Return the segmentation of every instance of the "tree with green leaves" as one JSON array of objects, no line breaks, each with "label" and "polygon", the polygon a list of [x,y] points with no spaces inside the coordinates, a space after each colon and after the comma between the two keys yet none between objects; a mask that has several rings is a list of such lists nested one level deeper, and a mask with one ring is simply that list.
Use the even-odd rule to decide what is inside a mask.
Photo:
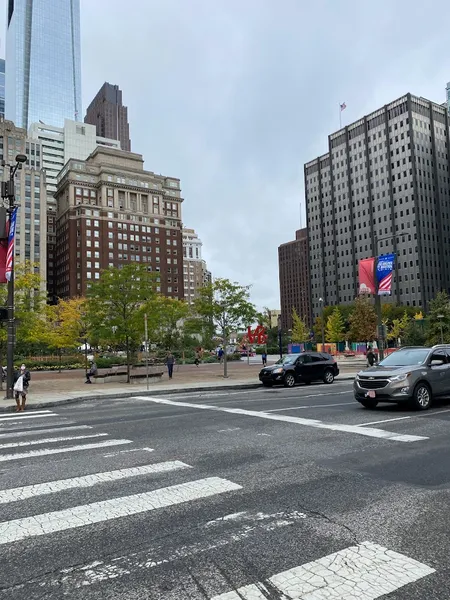
[{"label": "tree with green leaves", "polygon": [[403,345],[414,346],[424,346],[427,340],[427,336],[425,328],[425,324],[424,320],[419,320],[411,319],[408,323],[403,332],[402,341]]},{"label": "tree with green leaves", "polygon": [[144,338],[144,314],[149,312],[149,305],[155,297],[154,287],[155,277],[145,266],[134,263],[129,263],[120,268],[110,268],[102,272],[99,280],[92,283],[87,295],[88,301],[87,305],[89,328],[92,338],[102,344],[122,345],[126,349],[127,363],[127,380],[130,381],[130,374],[131,352],[138,349]]},{"label": "tree with green leaves", "polygon": [[292,314],[292,341],[296,343],[302,343],[307,341],[309,336],[309,331],[307,326],[298,314],[294,307]]},{"label": "tree with green leaves", "polygon": [[362,296],[359,296],[355,302],[354,308],[349,318],[350,326],[348,336],[351,341],[358,342],[368,342],[373,340],[376,335],[376,326],[377,320],[374,308],[370,303],[369,300]]},{"label": "tree with green leaves", "polygon": [[341,312],[339,308],[335,307],[333,311],[326,321],[326,338],[327,342],[336,343],[344,341],[346,333],[345,328],[344,320]]},{"label": "tree with green leaves", "polygon": [[392,324],[388,332],[387,337],[389,339],[395,340],[395,342],[402,338],[405,331],[408,325],[411,320],[409,315],[407,311],[404,311],[403,316],[400,318],[393,319]]},{"label": "tree with green leaves", "polygon": [[184,332],[184,321],[188,315],[189,307],[184,301],[160,295],[156,295],[149,303],[148,322],[149,339],[159,344],[167,351],[173,351],[180,348]]},{"label": "tree with green leaves", "polygon": [[256,308],[250,301],[249,286],[242,286],[227,279],[217,278],[210,284],[200,289],[199,296],[194,303],[196,313],[201,317],[207,319],[213,324],[215,329],[221,335],[224,352],[224,377],[228,377],[227,370],[227,348],[229,336],[232,331],[237,331],[244,328],[245,324],[252,322],[256,319]]},{"label": "tree with green leaves", "polygon": [[427,344],[432,345],[441,343],[441,339],[445,343],[450,343],[450,298],[446,291],[440,291],[437,295],[429,304],[429,309],[427,321]]}]

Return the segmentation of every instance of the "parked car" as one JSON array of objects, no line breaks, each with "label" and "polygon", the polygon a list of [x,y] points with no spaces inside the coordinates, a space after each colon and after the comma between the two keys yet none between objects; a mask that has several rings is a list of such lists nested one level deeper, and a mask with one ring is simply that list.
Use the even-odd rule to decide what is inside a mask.
[{"label": "parked car", "polygon": [[427,410],[431,405],[434,397],[450,395],[450,345],[438,345],[431,347],[404,347],[392,353],[378,364],[360,371],[357,375],[354,382],[354,391],[355,399],[365,408],[374,409],[379,402],[402,403],[411,403],[417,410]]},{"label": "parked car", "polygon": [[304,352],[300,354],[289,354],[280,359],[273,365],[264,367],[260,372],[259,377],[264,386],[269,387],[275,384],[282,384],[286,387],[293,387],[296,383],[301,382],[308,384],[316,380],[320,380],[327,384],[331,384],[339,373],[338,365],[332,356],[324,352]]}]

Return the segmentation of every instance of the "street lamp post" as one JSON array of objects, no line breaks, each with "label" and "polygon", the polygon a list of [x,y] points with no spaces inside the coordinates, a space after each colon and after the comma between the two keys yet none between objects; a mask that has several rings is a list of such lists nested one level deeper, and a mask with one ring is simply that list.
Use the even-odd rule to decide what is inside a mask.
[{"label": "street lamp post", "polygon": [[[13,396],[14,376],[14,360],[15,328],[14,305],[14,249],[10,261],[11,269],[8,283],[7,298],[8,321],[7,326],[7,398],[12,400]],[[28,161],[26,154],[18,154],[15,159],[17,164],[9,166],[9,180],[1,183],[1,196],[3,200],[8,200],[7,212],[11,223],[11,219],[15,208],[15,177],[17,170],[22,169],[22,164]],[[6,166],[4,162],[1,165]]]},{"label": "street lamp post", "polygon": [[409,232],[402,232],[404,233],[395,232],[397,233],[386,236],[380,238],[376,235],[374,235],[374,253],[375,257],[374,270],[375,294],[375,307],[377,323],[377,342],[379,354],[379,360],[383,360],[384,356],[384,329],[382,321],[381,298],[379,294],[376,268],[377,270],[378,250],[378,243],[381,241],[390,240],[396,237],[401,237],[409,234]]},{"label": "street lamp post", "polygon": [[284,357],[283,356],[282,347],[282,332],[281,319],[281,315],[278,315],[277,321],[278,327],[278,332],[279,350],[280,358]]},{"label": "street lamp post", "polygon": [[324,313],[324,299],[321,297],[319,300],[321,312],[321,321],[322,347],[322,351],[326,350],[325,349],[325,334]]},{"label": "street lamp post", "polygon": [[442,321],[445,317],[443,314],[439,314],[438,316],[437,314],[437,319],[439,319],[440,330],[441,344],[444,344],[443,332],[443,328]]}]

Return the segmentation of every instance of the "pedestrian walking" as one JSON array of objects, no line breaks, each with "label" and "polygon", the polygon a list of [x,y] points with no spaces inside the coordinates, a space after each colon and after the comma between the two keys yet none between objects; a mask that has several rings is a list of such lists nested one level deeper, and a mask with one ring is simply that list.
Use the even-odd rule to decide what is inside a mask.
[{"label": "pedestrian walking", "polygon": [[222,348],[219,348],[218,353],[218,358],[221,365],[223,361],[224,351]]},{"label": "pedestrian walking", "polygon": [[86,382],[84,383],[91,384],[92,382],[90,378],[90,377],[95,376],[97,376],[98,372],[97,364],[93,361],[90,362],[90,367],[86,374]]},{"label": "pedestrian walking", "polygon": [[169,352],[166,359],[166,363],[168,371],[169,379],[172,379],[173,373],[173,368],[175,363],[175,359],[174,355],[170,352]]},{"label": "pedestrian walking", "polygon": [[264,351],[262,354],[262,362],[264,368],[267,364],[267,353]]},{"label": "pedestrian walking", "polygon": [[195,354],[195,360],[194,362],[197,367],[199,366],[200,360],[200,351],[197,350]]},{"label": "pedestrian walking", "polygon": [[369,366],[373,366],[375,362],[375,355],[370,345],[367,350],[366,355],[367,361]]},{"label": "pedestrian walking", "polygon": [[30,372],[23,363],[18,371],[17,369],[14,374],[14,388],[16,404],[16,412],[20,412],[25,410],[26,400],[28,390],[29,386],[30,376]]}]

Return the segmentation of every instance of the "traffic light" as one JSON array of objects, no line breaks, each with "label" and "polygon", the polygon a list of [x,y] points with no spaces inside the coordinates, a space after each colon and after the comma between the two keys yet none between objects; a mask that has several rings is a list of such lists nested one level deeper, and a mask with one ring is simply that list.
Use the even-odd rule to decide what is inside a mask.
[{"label": "traffic light", "polygon": [[8,312],[7,308],[3,307],[1,307],[0,310],[0,322],[7,321],[8,319]]}]

